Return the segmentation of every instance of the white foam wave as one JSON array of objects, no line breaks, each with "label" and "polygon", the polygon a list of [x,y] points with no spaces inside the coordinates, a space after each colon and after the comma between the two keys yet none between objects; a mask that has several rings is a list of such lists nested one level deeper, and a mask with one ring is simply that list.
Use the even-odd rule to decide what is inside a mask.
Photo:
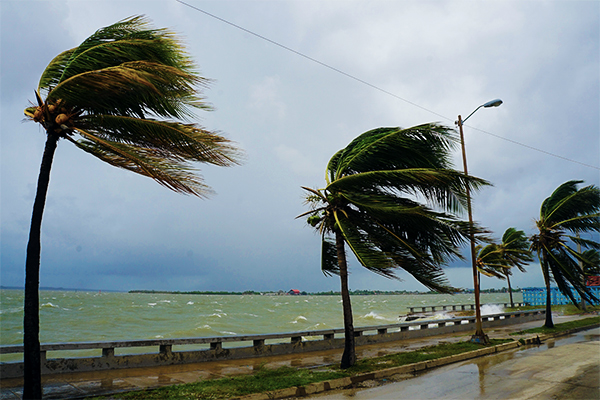
[{"label": "white foam wave", "polygon": [[194,303],[195,302],[189,301],[185,304],[190,305],[194,305]]},{"label": "white foam wave", "polygon": [[52,308],[60,308],[59,306],[55,305],[50,302],[43,304],[39,307]]},{"label": "white foam wave", "polygon": [[362,317],[362,318],[366,319],[379,320],[386,320],[386,318],[380,315],[375,312],[372,311],[370,312]]},{"label": "white foam wave", "polygon": [[492,304],[486,304],[481,306],[481,315],[488,315],[502,313],[503,311],[503,307],[498,305]]}]

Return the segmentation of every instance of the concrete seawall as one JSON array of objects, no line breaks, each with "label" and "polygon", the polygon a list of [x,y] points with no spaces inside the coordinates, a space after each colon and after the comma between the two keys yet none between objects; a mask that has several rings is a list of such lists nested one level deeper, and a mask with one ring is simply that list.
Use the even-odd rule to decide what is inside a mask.
[{"label": "concrete seawall", "polygon": [[[218,337],[149,340],[132,341],[42,344],[42,374],[55,374],[172,365],[213,361],[263,357],[343,348],[344,344],[343,334],[344,330],[339,329],[271,334],[263,335],[245,335]],[[437,320],[417,321],[379,326],[355,327],[356,345],[376,344],[414,338],[475,330],[475,316]],[[546,310],[530,310],[482,316],[484,328],[497,327],[544,319]],[[100,357],[92,357],[46,358],[47,351],[95,350],[103,352]],[[2,379],[19,378],[23,376],[23,362],[11,362],[0,364],[0,375]],[[136,347],[156,347],[158,352],[142,354],[115,355],[115,348],[133,348]],[[0,350],[0,354],[17,354],[23,352],[23,346],[2,346]],[[205,348],[197,350],[174,351],[173,346],[196,346]],[[234,345],[231,347],[224,347],[224,343]]]}]

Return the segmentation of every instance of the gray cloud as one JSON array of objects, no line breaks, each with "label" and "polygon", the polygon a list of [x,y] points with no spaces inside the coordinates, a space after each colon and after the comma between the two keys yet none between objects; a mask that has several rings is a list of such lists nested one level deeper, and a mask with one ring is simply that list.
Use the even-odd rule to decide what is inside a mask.
[{"label": "gray cloud", "polygon": [[[205,202],[169,192],[152,181],[108,166],[61,141],[55,158],[43,225],[41,285],[106,289],[237,290],[275,290],[295,287],[305,290],[336,290],[337,279],[324,277],[319,270],[319,238],[300,220],[293,219],[304,211],[301,186],[322,187],[328,158],[360,133],[378,126],[408,126],[437,120],[451,126],[459,113],[464,117],[483,102],[500,97],[505,103],[499,108],[479,110],[467,123],[465,129],[470,172],[494,183],[474,196],[475,218],[499,235],[510,225],[531,233],[542,201],[562,182],[575,178],[599,185],[598,170],[551,156],[487,134],[480,130],[598,167],[600,144],[599,89],[600,20],[597,2],[446,1],[262,2],[190,2],[197,6],[319,60],[402,98],[393,97],[177,3],[124,1],[49,2],[3,1],[1,7],[2,78],[0,135],[1,145],[1,272],[3,285],[22,285],[26,240],[45,134],[32,123],[22,124],[22,111],[32,97],[41,72],[55,55],[78,44],[96,29],[135,14],[146,14],[157,27],[169,27],[182,35],[204,75],[214,80],[206,94],[216,111],[197,116],[205,127],[223,132],[247,150],[245,165],[227,169],[199,165],[206,181],[217,193]],[[351,288],[422,289],[410,276],[397,283],[366,273],[352,260]],[[447,272],[455,286],[469,287],[468,262],[456,263]],[[540,285],[541,274],[534,264],[527,274],[515,274],[518,286]],[[502,281],[484,280],[485,285],[502,287]]]}]

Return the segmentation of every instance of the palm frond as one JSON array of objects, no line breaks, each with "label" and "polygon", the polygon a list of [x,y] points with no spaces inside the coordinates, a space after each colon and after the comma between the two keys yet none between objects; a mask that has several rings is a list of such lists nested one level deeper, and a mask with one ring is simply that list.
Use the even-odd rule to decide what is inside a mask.
[{"label": "palm frond", "polygon": [[184,162],[166,158],[149,148],[142,148],[137,146],[101,139],[82,130],[76,129],[85,138],[77,141],[69,137],[66,138],[79,148],[111,165],[152,178],[160,184],[176,192],[195,195],[199,197],[207,197],[213,191],[201,181],[191,166]]},{"label": "palm frond", "polygon": [[78,124],[85,131],[106,140],[128,144],[151,149],[165,158],[202,162],[220,166],[228,166],[238,164],[240,156],[239,151],[229,140],[220,135],[203,129],[194,124],[187,124],[149,119],[140,119],[129,116],[113,115],[88,115],[81,118]]},{"label": "palm frond", "polygon": [[390,170],[419,167],[438,168],[449,168],[449,151],[456,142],[456,136],[452,129],[436,124],[425,124],[406,129],[396,128],[379,128],[364,133],[352,141],[343,151],[335,165],[336,169],[335,180],[351,174],[376,170]]},{"label": "palm frond", "polygon": [[339,275],[340,271],[338,262],[337,251],[335,240],[327,236],[323,235],[322,241],[321,262],[321,268],[324,275],[329,276],[335,275]]},{"label": "palm frond", "polygon": [[44,72],[40,81],[40,89],[47,91],[61,82],[79,74],[115,66],[129,61],[144,60],[152,61],[190,72],[194,70],[193,64],[174,35],[166,29],[152,29],[148,20],[141,16],[137,16],[126,19],[107,27],[98,30],[77,47],[62,54],[55,58]]},{"label": "palm frond", "polygon": [[344,176],[330,183],[326,189],[330,191],[353,192],[361,191],[371,194],[380,192],[416,195],[421,195],[434,204],[453,211],[458,211],[466,207],[466,186],[472,191],[490,183],[482,179],[466,176],[460,172],[447,169],[408,168],[395,170],[381,170],[365,172]]},{"label": "palm frond", "polygon": [[356,225],[350,222],[346,216],[339,213],[335,213],[336,222],[345,241],[362,266],[380,275],[390,278],[396,278],[394,271],[394,266],[390,259],[366,238],[365,234],[356,229]]},{"label": "palm frond", "polygon": [[196,77],[175,68],[145,61],[135,61],[100,70],[91,71],[79,74],[60,83],[48,93],[48,101],[62,100],[68,105],[75,105],[90,114],[134,115],[143,119],[148,114],[171,118],[184,118],[191,115],[190,107],[202,107],[202,102],[195,95],[194,82]]}]

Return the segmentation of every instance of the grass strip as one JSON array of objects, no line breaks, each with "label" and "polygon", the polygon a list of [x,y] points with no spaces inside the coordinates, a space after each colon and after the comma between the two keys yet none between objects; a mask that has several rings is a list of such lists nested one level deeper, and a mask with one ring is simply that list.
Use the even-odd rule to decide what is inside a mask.
[{"label": "grass strip", "polygon": [[94,399],[130,399],[137,400],[192,399],[227,399],[255,393],[259,393],[298,386],[304,386],[311,383],[346,377],[352,374],[338,370],[317,371],[306,369],[299,369],[288,367],[281,367],[276,369],[261,368],[252,375],[244,375],[218,379],[206,380],[188,384],[175,385],[154,389],[132,392],[105,397],[98,397]]},{"label": "grass strip", "polygon": [[538,327],[512,333],[510,335],[537,334],[549,334],[558,333],[566,331],[577,328],[585,327],[600,324],[600,316],[594,316],[596,317],[591,317],[567,322],[555,324],[554,328]]},{"label": "grass strip", "polygon": [[[125,393],[114,396],[96,397],[95,399],[159,400],[168,399],[224,399],[306,385],[312,383],[353,376],[360,374],[424,361],[431,360],[480,349],[485,346],[469,342],[445,343],[426,347],[410,352],[398,353],[375,358],[360,360],[351,368],[342,370],[335,366],[331,366],[326,369],[299,369],[288,367],[282,367],[275,369],[261,368],[252,375],[244,375],[218,379],[206,380],[188,384],[175,385],[154,389]],[[511,340],[507,339],[501,340],[493,339],[488,346],[494,346]]]}]

